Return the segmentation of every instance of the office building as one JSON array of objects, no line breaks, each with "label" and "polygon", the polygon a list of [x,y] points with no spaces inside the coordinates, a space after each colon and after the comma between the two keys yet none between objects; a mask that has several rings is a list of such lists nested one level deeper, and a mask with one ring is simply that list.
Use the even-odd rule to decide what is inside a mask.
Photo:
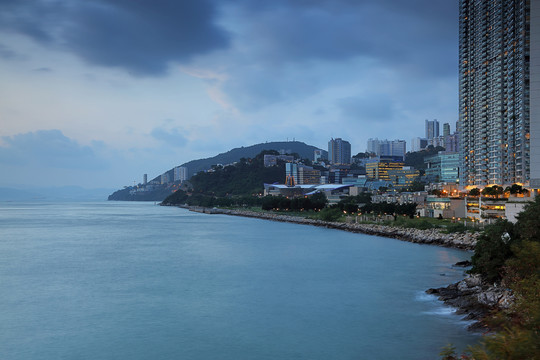
[{"label": "office building", "polygon": [[348,141],[342,140],[340,137],[335,139],[331,139],[328,143],[328,157],[331,164],[351,164],[351,145]]},{"label": "office building", "polygon": [[394,170],[402,170],[404,165],[402,158],[398,157],[380,157],[378,158],[370,159],[370,161],[366,163],[366,175],[368,179],[374,180],[378,180],[391,181],[387,171]]},{"label": "office building", "polygon": [[312,184],[320,184],[321,172],[320,170],[313,169],[313,167],[311,167],[303,165],[299,165],[297,173],[298,173],[298,180],[297,184],[299,185]]},{"label": "office building", "polygon": [[[539,100],[540,81],[539,5],[539,1],[521,0],[500,0],[494,1],[460,0],[459,33],[459,112],[458,131],[460,138],[460,185],[465,186],[484,186],[490,184],[508,185],[515,182],[540,187],[540,124],[540,109]],[[531,169],[534,178],[531,182]]]},{"label": "office building", "polygon": [[426,148],[428,144],[427,139],[425,138],[416,137],[411,140],[410,151],[412,152],[416,152]]},{"label": "office building", "polygon": [[460,160],[459,153],[445,152],[441,151],[438,154],[424,158],[426,166],[425,174],[429,182],[459,183],[459,168]]},{"label": "office building", "polygon": [[445,136],[445,137],[450,135],[450,124],[448,123],[444,123],[443,126],[443,136]]},{"label": "office building", "polygon": [[405,189],[410,187],[416,179],[420,176],[420,172],[414,168],[410,167],[403,166],[402,169],[390,169],[387,171],[389,179],[392,183],[395,189]]},{"label": "office building", "polygon": [[439,123],[436,119],[432,121],[429,120],[425,120],[425,136],[428,141],[434,138],[439,137],[439,133],[440,127],[439,128]]},{"label": "office building", "polygon": [[402,140],[396,140],[390,141],[386,139],[382,140],[370,138],[367,143],[367,152],[374,153],[378,156],[398,156],[403,159],[406,153],[406,141]]}]

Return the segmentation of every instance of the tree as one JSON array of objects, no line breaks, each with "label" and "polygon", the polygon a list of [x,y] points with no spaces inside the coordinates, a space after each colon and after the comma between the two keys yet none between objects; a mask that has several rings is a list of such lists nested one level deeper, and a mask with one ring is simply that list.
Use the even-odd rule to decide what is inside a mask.
[{"label": "tree", "polygon": [[508,192],[512,195],[521,194],[528,194],[529,192],[529,191],[518,184],[513,184],[505,189],[505,190],[503,191]]},{"label": "tree", "polygon": [[540,241],[540,196],[536,196],[535,201],[526,206],[523,211],[517,217],[518,221],[517,222],[516,227],[520,236],[525,239],[532,241]]},{"label": "tree", "polygon": [[[503,275],[502,282],[503,286],[511,289],[515,300],[509,310],[499,312],[497,318],[501,330],[495,334],[484,337],[482,345],[471,348],[470,355],[464,355],[457,357],[454,350],[450,346],[441,352],[442,359],[453,360],[461,359],[478,360],[495,360],[506,359],[510,360],[535,359],[540,359],[540,243],[539,238],[540,196],[535,201],[526,207],[518,217],[518,223],[514,226],[504,221],[498,221],[494,227],[490,227],[482,237],[477,245],[473,259],[473,271],[481,268],[498,276]],[[506,257],[504,266],[500,266],[501,260]],[[488,263],[488,267],[480,266]]]},{"label": "tree", "polygon": [[501,186],[495,185],[491,186],[489,186],[484,188],[481,192],[482,195],[498,197],[504,193],[504,189]]},{"label": "tree", "polygon": [[481,274],[486,281],[493,283],[500,280],[502,276],[503,265],[508,258],[512,255],[511,244],[517,240],[517,235],[513,224],[505,220],[497,220],[496,223],[486,228],[484,234],[481,235],[475,248],[475,254],[472,256],[471,261],[473,266],[469,272]]},{"label": "tree", "polygon": [[479,189],[478,188],[474,188],[472,189],[468,192],[469,197],[470,196],[476,197],[480,196],[481,193]]},{"label": "tree", "polygon": [[315,210],[320,210],[326,207],[328,201],[324,193],[320,192],[316,192],[318,193],[313,194],[310,198],[312,205],[312,209]]}]

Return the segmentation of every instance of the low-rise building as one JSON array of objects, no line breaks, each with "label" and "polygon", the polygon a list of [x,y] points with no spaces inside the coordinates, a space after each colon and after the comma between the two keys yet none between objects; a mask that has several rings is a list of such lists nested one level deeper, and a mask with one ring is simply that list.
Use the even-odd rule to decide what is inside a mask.
[{"label": "low-rise building", "polygon": [[424,162],[427,166],[425,173],[430,182],[434,182],[459,183],[459,153],[455,152],[445,152],[441,151],[438,154],[424,158]]},{"label": "low-rise building", "polygon": [[409,187],[413,184],[414,180],[420,176],[420,172],[412,167],[405,167],[405,166],[401,169],[392,169],[388,170],[388,175],[389,179],[392,183],[395,189],[405,189]]},{"label": "low-rise building", "polygon": [[388,170],[402,170],[404,165],[403,161],[398,157],[384,157],[380,156],[382,157],[373,158],[368,161],[365,166],[366,170],[366,175],[369,179],[374,180],[379,180],[390,181],[390,178],[388,174]]}]

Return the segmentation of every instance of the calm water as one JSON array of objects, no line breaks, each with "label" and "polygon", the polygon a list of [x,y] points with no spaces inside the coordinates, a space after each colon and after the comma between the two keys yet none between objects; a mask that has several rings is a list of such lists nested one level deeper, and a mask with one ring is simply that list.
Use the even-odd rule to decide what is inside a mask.
[{"label": "calm water", "polygon": [[425,289],[444,285],[462,278],[462,270],[452,268],[451,264],[471,257],[467,252],[321,228],[220,215],[205,215],[147,203],[0,203],[0,358],[5,360],[50,359],[216,359],[438,359],[440,348],[450,342],[461,347],[477,340],[477,336],[466,331],[466,323],[430,296],[424,294]]}]

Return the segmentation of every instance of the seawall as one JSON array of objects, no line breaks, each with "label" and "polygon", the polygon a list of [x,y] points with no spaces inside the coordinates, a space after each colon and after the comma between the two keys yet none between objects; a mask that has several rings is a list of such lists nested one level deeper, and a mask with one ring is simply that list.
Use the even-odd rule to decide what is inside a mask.
[{"label": "seawall", "polygon": [[389,226],[385,225],[353,223],[331,222],[300,217],[266,212],[257,212],[242,210],[181,206],[192,211],[209,214],[222,214],[236,216],[249,217],[275,221],[286,222],[324,227],[358,233],[388,237],[410,242],[415,243],[436,245],[441,246],[466,250],[473,250],[478,239],[479,233],[452,233],[448,234],[436,229],[430,229],[424,230]]}]

